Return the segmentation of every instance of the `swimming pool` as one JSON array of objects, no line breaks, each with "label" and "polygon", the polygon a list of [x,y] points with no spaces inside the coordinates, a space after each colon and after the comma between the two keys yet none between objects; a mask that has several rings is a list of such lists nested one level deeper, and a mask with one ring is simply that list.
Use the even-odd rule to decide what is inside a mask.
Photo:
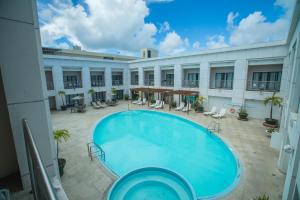
[{"label": "swimming pool", "polygon": [[224,194],[233,189],[239,180],[240,172],[238,161],[226,144],[218,137],[208,132],[207,129],[193,122],[177,116],[160,112],[145,110],[135,110],[112,114],[100,120],[95,127],[93,131],[93,138],[94,142],[102,147],[106,154],[106,159],[104,163],[108,168],[118,176],[122,176],[129,172],[139,168],[149,167],[149,166],[169,169],[183,176],[191,185],[194,189],[198,198],[207,198],[216,197]]}]

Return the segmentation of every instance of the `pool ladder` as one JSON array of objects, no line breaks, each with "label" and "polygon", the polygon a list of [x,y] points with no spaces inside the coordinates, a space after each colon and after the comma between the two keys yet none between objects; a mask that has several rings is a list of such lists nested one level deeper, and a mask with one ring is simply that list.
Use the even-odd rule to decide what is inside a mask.
[{"label": "pool ladder", "polygon": [[213,132],[211,131],[216,131],[218,134],[220,131],[220,122],[218,121],[213,120],[209,126],[208,125],[207,132],[208,130],[211,134]]},{"label": "pool ladder", "polygon": [[93,143],[95,142],[89,142],[91,143],[87,143],[88,153],[89,158],[90,156],[91,161],[93,161],[93,159],[97,157],[98,158],[99,158],[104,161],[105,161],[105,153],[103,149],[97,144]]}]

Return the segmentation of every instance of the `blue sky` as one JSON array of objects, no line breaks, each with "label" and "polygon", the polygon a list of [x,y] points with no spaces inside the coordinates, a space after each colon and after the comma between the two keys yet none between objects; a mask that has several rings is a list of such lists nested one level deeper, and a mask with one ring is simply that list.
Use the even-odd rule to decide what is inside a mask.
[{"label": "blue sky", "polygon": [[69,48],[73,45],[79,45],[84,49],[94,51],[137,55],[140,48],[147,47],[157,48],[162,56],[188,51],[193,51],[210,48],[218,48],[279,40],[285,39],[288,29],[293,8],[293,0],[187,0],[145,0],[97,0],[38,0],[38,6],[42,43],[46,46]]}]

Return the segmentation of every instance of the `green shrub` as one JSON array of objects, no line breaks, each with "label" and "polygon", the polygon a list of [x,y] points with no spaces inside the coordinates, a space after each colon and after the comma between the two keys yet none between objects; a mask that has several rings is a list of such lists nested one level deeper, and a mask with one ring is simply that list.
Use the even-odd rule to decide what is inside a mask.
[{"label": "green shrub", "polygon": [[254,198],[253,200],[270,200],[269,196],[268,196],[264,194],[263,196],[259,196]]}]

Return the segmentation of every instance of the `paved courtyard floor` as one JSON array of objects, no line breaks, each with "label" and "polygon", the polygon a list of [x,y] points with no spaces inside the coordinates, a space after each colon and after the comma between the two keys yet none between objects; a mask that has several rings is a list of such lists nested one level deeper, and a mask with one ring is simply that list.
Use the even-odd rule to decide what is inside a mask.
[{"label": "paved courtyard floor", "polygon": [[[119,105],[114,107],[108,107],[98,110],[88,107],[87,113],[72,113],[69,111],[58,111],[52,113],[52,121],[54,129],[66,128],[70,131],[71,137],[68,141],[60,146],[60,156],[66,158],[67,162],[65,169],[65,173],[62,179],[63,186],[69,198],[73,200],[104,200],[111,185],[117,178],[106,169],[98,160],[90,161],[87,152],[87,148],[86,144],[91,141],[91,133],[93,125],[102,117],[110,113],[128,110],[128,102],[119,102]],[[218,135],[234,150],[240,161],[243,171],[240,182],[236,188],[226,196],[220,199],[243,200],[251,200],[254,196],[265,194],[269,195],[271,200],[279,200],[283,191],[284,175],[276,168],[279,153],[273,149],[269,147],[270,138],[266,137],[264,128],[261,121],[252,119],[246,122],[237,120],[236,117],[228,116],[220,120],[221,130]],[[161,111],[177,114],[207,127],[211,124],[212,118],[192,111],[188,114],[176,111],[170,111],[166,108]],[[147,109],[147,106],[139,106],[130,104],[129,109]]]}]

